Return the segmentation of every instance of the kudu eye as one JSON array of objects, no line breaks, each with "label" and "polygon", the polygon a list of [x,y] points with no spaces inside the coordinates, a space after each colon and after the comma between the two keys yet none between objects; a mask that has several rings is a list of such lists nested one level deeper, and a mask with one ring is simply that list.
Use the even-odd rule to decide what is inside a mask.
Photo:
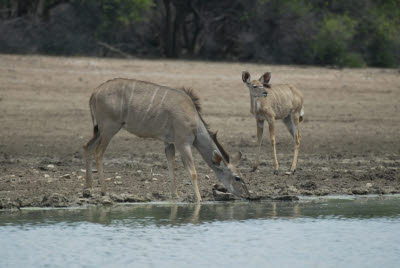
[{"label": "kudu eye", "polygon": [[258,86],[257,85],[253,85],[253,88],[257,88]]},{"label": "kudu eye", "polygon": [[235,176],[235,180],[239,182],[241,181],[241,178],[239,176]]}]

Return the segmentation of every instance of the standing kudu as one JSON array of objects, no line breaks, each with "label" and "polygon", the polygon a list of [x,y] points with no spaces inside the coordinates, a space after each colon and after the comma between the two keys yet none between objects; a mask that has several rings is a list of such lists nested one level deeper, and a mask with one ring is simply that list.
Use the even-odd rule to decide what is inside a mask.
[{"label": "standing kudu", "polygon": [[257,128],[258,150],[255,161],[253,165],[253,171],[257,169],[259,162],[259,158],[262,142],[262,138],[265,119],[268,123],[269,127],[270,138],[273,150],[274,160],[274,174],[278,174],[279,165],[277,159],[275,141],[275,119],[283,119],[283,121],[295,141],[294,158],[290,169],[290,173],[295,173],[301,137],[299,129],[299,122],[303,121],[304,110],[303,109],[303,101],[304,97],[302,93],[293,86],[285,84],[281,84],[273,85],[268,83],[271,78],[271,73],[268,72],[263,75],[257,80],[251,80],[250,72],[244,71],[242,74],[242,79],[249,89],[250,93],[251,113],[255,116]]},{"label": "standing kudu", "polygon": [[205,161],[215,173],[217,177],[232,194],[244,198],[249,198],[249,193],[242,179],[242,175],[236,167],[241,158],[241,152],[231,161],[229,156],[218,142],[216,135],[209,130],[201,115],[199,99],[191,90],[181,89],[174,89],[147,82],[135,80],[118,78],[109,81],[96,88],[90,98],[89,102],[94,128],[94,136],[84,145],[86,164],[86,187],[93,188],[91,164],[91,154],[95,155],[102,195],[107,191],[103,176],[103,155],[112,137],[122,128],[140,137],[150,137],[164,141],[171,186],[171,194],[173,198],[178,198],[174,169],[175,169],[175,148],[180,152],[185,169],[189,172],[197,201],[201,202],[201,196],[198,188],[197,177],[191,150],[193,145],[199,152]]}]

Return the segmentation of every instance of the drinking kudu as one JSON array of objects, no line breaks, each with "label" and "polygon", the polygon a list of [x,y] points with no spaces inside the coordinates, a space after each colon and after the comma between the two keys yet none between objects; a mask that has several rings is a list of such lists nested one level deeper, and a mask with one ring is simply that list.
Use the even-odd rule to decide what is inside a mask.
[{"label": "drinking kudu", "polygon": [[197,149],[206,163],[215,172],[216,176],[231,193],[242,198],[249,198],[249,194],[240,172],[236,167],[242,157],[240,152],[232,159],[217,140],[216,133],[211,132],[202,117],[199,100],[193,91],[184,89],[174,89],[143,81],[117,78],[109,81],[96,88],[90,98],[89,104],[94,127],[94,135],[84,146],[86,165],[86,188],[93,188],[91,161],[91,157],[94,153],[102,194],[105,194],[107,190],[103,175],[103,155],[112,137],[122,128],[140,137],[150,137],[164,141],[170,180],[170,190],[173,198],[178,198],[175,175],[175,150],[179,151],[185,168],[189,173],[192,179],[192,183],[197,201],[201,201],[201,196],[198,188],[196,172],[192,155],[192,145]]}]

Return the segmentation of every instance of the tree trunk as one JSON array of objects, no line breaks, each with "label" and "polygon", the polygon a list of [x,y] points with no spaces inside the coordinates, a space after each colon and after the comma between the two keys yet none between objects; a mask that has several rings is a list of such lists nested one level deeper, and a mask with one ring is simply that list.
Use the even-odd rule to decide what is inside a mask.
[{"label": "tree trunk", "polygon": [[46,4],[45,6],[46,0],[39,0],[36,10],[36,11],[35,15],[36,19],[40,19],[44,17],[45,10]]},{"label": "tree trunk", "polygon": [[170,0],[163,0],[163,1],[165,8],[166,13],[165,18],[165,31],[163,35],[162,35],[164,39],[162,43],[166,44],[164,46],[165,53],[167,57],[172,57],[173,55],[173,36],[171,33],[171,9]]},{"label": "tree trunk", "polygon": [[11,16],[12,18],[17,17],[18,17],[19,14],[20,0],[14,0],[12,1],[11,10]]}]

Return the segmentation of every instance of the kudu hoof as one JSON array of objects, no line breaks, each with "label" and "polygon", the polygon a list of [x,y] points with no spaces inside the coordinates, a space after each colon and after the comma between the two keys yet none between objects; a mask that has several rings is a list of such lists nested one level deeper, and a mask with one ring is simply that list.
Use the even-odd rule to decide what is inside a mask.
[{"label": "kudu hoof", "polygon": [[279,171],[275,169],[273,173],[275,174],[273,175],[279,175]]},{"label": "kudu hoof", "polygon": [[294,175],[296,170],[291,171],[290,169],[289,171],[285,172],[285,175]]}]

